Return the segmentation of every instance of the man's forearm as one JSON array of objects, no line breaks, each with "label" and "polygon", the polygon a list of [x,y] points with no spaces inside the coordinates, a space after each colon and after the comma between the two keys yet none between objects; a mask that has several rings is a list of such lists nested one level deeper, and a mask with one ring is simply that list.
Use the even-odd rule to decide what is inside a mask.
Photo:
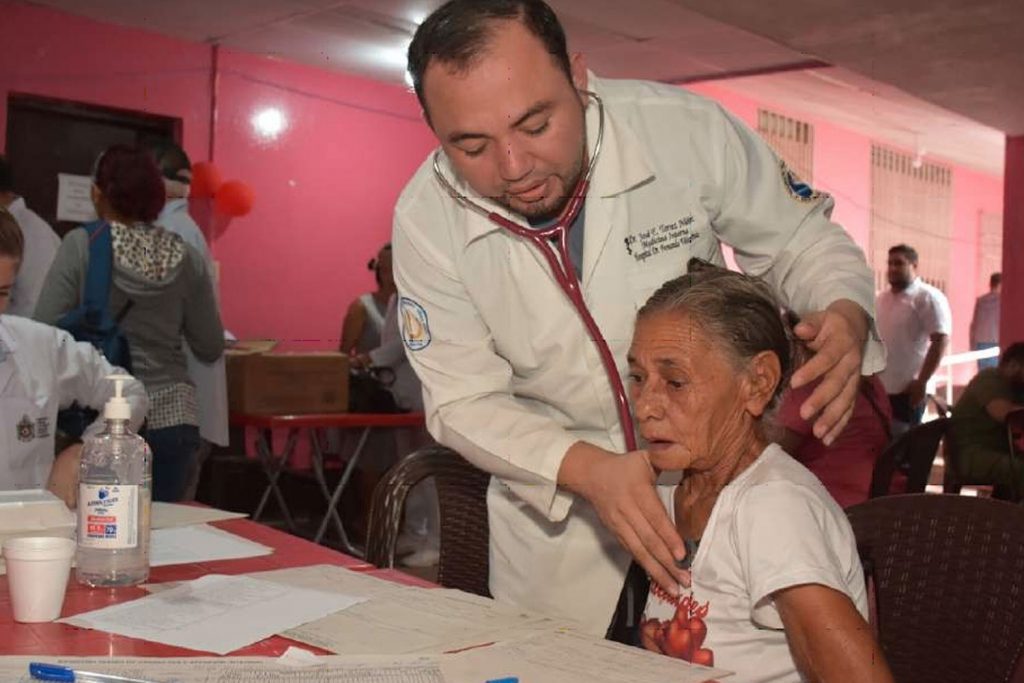
[{"label": "man's forearm", "polygon": [[924,361],[916,379],[923,384],[926,384],[938,367],[946,348],[949,339],[947,335],[943,335],[932,338]]}]

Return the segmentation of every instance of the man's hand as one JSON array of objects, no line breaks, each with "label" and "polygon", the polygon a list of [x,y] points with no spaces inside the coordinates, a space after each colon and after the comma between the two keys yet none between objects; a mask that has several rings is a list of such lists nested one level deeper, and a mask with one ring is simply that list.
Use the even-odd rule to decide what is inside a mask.
[{"label": "man's hand", "polygon": [[849,300],[836,300],[824,311],[807,314],[793,331],[815,354],[794,373],[791,383],[792,388],[798,388],[821,377],[822,381],[801,407],[800,414],[806,421],[816,417],[813,428],[814,435],[828,445],[840,434],[852,414],[861,375],[861,364],[869,326],[867,314],[860,306]]},{"label": "man's hand", "polygon": [[919,379],[913,379],[907,386],[904,391],[908,394],[911,407],[917,407],[925,402],[926,394],[926,382]]},{"label": "man's hand", "polygon": [[79,480],[79,469],[82,444],[72,444],[60,453],[56,458],[53,463],[47,484],[47,489],[64,501],[69,508],[74,509],[77,505],[77,499]]},{"label": "man's hand", "polygon": [[690,585],[690,573],[676,566],[676,560],[682,560],[686,554],[685,546],[655,490],[656,474],[644,451],[635,451],[620,456],[584,442],[578,442],[570,448],[562,462],[558,477],[559,484],[585,498],[596,510],[601,520],[656,582],[671,595],[678,595],[678,584]]}]

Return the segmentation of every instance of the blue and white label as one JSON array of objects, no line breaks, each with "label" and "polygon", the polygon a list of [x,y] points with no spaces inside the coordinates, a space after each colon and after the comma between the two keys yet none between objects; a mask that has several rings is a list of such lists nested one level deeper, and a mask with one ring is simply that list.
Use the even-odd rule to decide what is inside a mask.
[{"label": "blue and white label", "polygon": [[79,545],[90,548],[115,549],[128,549],[137,547],[138,541],[139,485],[105,485],[80,484],[78,504],[78,539]]},{"label": "blue and white label", "polygon": [[402,338],[405,345],[410,351],[419,351],[429,346],[431,339],[428,316],[426,310],[418,303],[406,297],[401,297],[399,303],[399,310]]}]

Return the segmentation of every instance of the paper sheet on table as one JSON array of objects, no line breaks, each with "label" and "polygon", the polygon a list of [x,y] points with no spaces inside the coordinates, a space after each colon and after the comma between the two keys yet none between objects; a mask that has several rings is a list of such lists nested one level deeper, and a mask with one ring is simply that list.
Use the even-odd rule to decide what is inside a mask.
[{"label": "paper sheet on table", "polygon": [[490,599],[450,589],[432,589],[397,585],[336,567],[322,566],[257,573],[250,576],[264,580],[367,597],[367,601],[346,610],[286,631],[283,636],[340,654],[364,654],[387,655],[422,653],[439,654],[488,643],[516,639],[570,626],[568,623],[529,613]]},{"label": "paper sheet on table", "polygon": [[153,502],[151,509],[151,529],[159,529],[186,526],[247,517],[247,514],[228,511],[212,508],[163,502]]},{"label": "paper sheet on table", "polygon": [[193,581],[185,582],[175,588],[132,601],[62,619],[61,623],[197,650],[225,654],[268,637],[357,604],[362,598],[336,593],[292,587],[242,576],[209,575]]},{"label": "paper sheet on table", "polygon": [[731,672],[693,665],[681,660],[585,635],[566,631],[561,631],[514,642],[508,642],[444,657],[440,661],[446,683],[472,683],[513,676],[524,682],[580,683],[700,683],[732,676]]},{"label": "paper sheet on table", "polygon": [[178,564],[245,558],[271,554],[273,549],[219,529],[205,525],[192,526],[153,530],[151,534],[150,547],[150,565],[154,567]]},{"label": "paper sheet on table", "polygon": [[273,658],[251,657],[219,658],[87,658],[38,656],[34,657],[0,657],[0,680],[33,683],[27,673],[29,661],[43,661],[85,671],[111,674],[163,683],[265,683],[269,681],[288,683],[445,683],[435,657],[319,657],[314,665],[298,666]]}]

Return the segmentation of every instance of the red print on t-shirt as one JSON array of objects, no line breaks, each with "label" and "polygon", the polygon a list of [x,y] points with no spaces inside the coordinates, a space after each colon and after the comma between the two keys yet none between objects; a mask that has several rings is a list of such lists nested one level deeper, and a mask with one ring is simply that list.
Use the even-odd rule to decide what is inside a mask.
[{"label": "red print on t-shirt", "polygon": [[676,606],[673,618],[663,621],[653,618],[644,620],[640,626],[641,642],[646,649],[688,661],[692,663],[710,667],[714,665],[713,650],[702,647],[707,635],[707,628],[705,620],[709,611],[709,602],[699,605],[691,594],[676,598],[671,597],[658,588],[653,588],[654,597]]}]

